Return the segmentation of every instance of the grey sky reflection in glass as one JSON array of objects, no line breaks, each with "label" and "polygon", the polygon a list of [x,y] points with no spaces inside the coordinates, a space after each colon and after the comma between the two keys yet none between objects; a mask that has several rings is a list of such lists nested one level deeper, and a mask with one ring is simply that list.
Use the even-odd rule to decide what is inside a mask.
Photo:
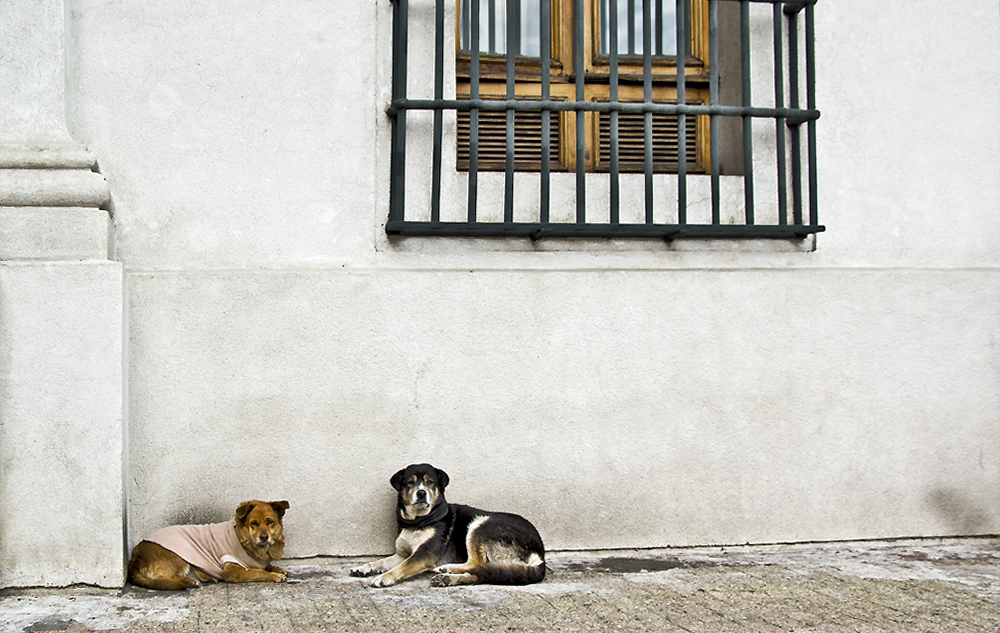
[{"label": "grey sky reflection in glass", "polygon": [[[519,50],[515,51],[516,56],[540,57],[540,0],[518,0],[515,4],[516,15],[509,19],[506,0],[478,0],[480,5],[480,53],[505,55],[507,51],[507,24],[519,23]],[[618,55],[641,55],[643,38],[643,0],[618,0]],[[653,0],[652,14],[658,17],[654,22],[654,33],[653,44],[655,56],[672,56],[676,54],[675,0]],[[608,15],[610,0],[598,0],[600,11],[600,56],[609,55],[608,44],[610,40]],[[471,0],[461,0],[461,51],[470,51],[470,35],[469,20]]]}]

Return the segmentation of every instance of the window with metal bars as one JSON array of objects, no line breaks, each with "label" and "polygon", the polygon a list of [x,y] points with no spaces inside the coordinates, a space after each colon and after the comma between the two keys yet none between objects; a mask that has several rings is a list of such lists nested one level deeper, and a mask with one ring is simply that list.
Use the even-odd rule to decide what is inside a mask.
[{"label": "window with metal bars", "polygon": [[[819,115],[814,99],[813,0],[394,0],[392,128],[389,234],[403,236],[651,237],[756,238],[799,239],[824,230],[817,220],[815,125]],[[432,113],[428,210],[408,210],[407,155],[407,114]],[[406,93],[411,19],[429,19],[434,23],[433,98],[411,98]],[[736,17],[737,59],[738,104],[720,99],[720,3]],[[760,26],[769,26],[770,98],[754,106],[751,78],[761,75],[750,59],[761,56]],[[480,184],[493,171],[503,173],[503,209],[501,217],[481,217]],[[574,173],[574,217],[553,213],[552,182]],[[525,172],[537,172],[530,219],[514,214],[515,185]],[[710,192],[710,213],[689,218],[688,189]],[[454,45],[455,98],[445,99],[445,42]],[[645,207],[636,219],[635,209],[622,209],[622,187],[642,187]],[[445,111],[454,111],[455,165],[445,165]],[[443,170],[462,171],[464,192],[442,191]],[[458,195],[466,203],[462,219],[442,217],[442,198],[453,204]],[[742,189],[741,209],[723,209],[723,190]],[[587,185],[608,191],[606,203],[595,209]],[[722,156],[736,149],[738,169],[723,169]],[[446,3],[456,2],[452,30],[445,21]],[[771,131],[764,143],[757,140],[764,129]],[[770,191],[755,186],[755,180],[766,182]],[[643,176],[640,186],[628,172]]]},{"label": "window with metal bars", "polygon": [[[574,78],[579,72],[584,74],[584,99],[610,103],[613,92],[622,102],[642,102],[644,97],[643,75],[644,11],[649,10],[651,25],[650,93],[654,103],[677,103],[677,15],[685,19],[683,31],[689,35],[684,47],[687,103],[703,103],[708,97],[708,76],[706,72],[707,0],[686,0],[684,14],[675,13],[675,0],[653,0],[645,5],[641,0],[584,0],[577,8],[572,0],[548,0],[549,30],[547,88],[551,98],[563,101],[574,99],[577,88]],[[471,95],[472,24],[479,24],[477,43],[479,61],[478,94],[486,99],[505,99],[509,81],[513,80],[515,99],[538,98],[542,90],[542,0],[458,0],[459,43],[456,64],[457,93],[463,97]],[[579,157],[586,171],[609,171],[611,117],[584,113],[581,149],[575,142],[577,117],[561,115],[550,122],[558,152],[554,153],[551,168],[560,171],[573,170]],[[478,125],[481,171],[504,170],[503,147],[489,141],[505,138],[506,117],[480,114]],[[644,166],[644,137],[643,116],[621,117],[619,168],[625,172],[641,172]],[[660,146],[670,136],[675,150],[680,118],[669,115],[654,116],[653,168],[656,173],[677,171],[676,152]],[[519,169],[518,148],[536,147],[540,154],[541,126],[531,126],[531,118],[514,116],[515,169]],[[688,125],[688,140],[693,151],[698,142],[707,142],[707,133],[699,134],[695,125]],[[695,158],[707,156],[707,147],[690,153],[692,169],[706,171]],[[583,38],[574,37],[574,12],[583,15]],[[459,129],[458,143],[463,149],[469,144],[469,125]],[[615,48],[617,81],[611,82],[610,53]],[[598,119],[602,118],[606,136],[602,153]],[[507,74],[506,59],[508,51],[514,59],[513,73]],[[501,161],[491,160],[490,150],[500,153]],[[467,168],[468,163],[459,161],[459,169]],[[474,4],[479,7],[473,23]]]}]

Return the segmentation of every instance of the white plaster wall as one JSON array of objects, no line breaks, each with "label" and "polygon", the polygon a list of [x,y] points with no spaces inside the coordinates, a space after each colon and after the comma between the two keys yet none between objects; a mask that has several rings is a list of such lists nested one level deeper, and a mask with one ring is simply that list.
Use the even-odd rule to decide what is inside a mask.
[{"label": "white plaster wall", "polygon": [[833,229],[823,236],[822,258],[838,266],[996,266],[1000,258],[1000,151],[1000,63],[1000,12],[995,4],[967,0],[945,3],[922,0],[915,2],[824,2],[817,9],[817,98],[823,111],[820,138],[822,217]]},{"label": "white plaster wall", "polygon": [[31,2],[9,0],[0,9],[0,39],[7,43],[0,52],[0,79],[4,87],[4,107],[0,108],[0,144],[45,143],[71,144],[71,140],[67,133],[63,100],[65,85],[63,55],[64,11],[61,3],[47,0]]},{"label": "white plaster wall", "polygon": [[29,263],[0,261],[0,508],[4,509],[0,529],[0,586],[58,586],[80,583],[119,587],[124,579],[121,556],[124,546],[120,517],[123,504],[122,458],[122,275],[120,263],[103,261]]},{"label": "white plaster wall", "polygon": [[[381,229],[387,196],[388,120],[391,4],[386,0],[335,8],[328,2],[305,0],[279,5],[260,2],[187,3],[181,11],[161,3],[70,1],[70,123],[74,136],[99,151],[102,172],[113,181],[121,257],[131,267],[155,269],[330,266],[382,264],[399,252],[428,251],[435,256],[469,250],[473,264],[536,265],[522,250],[581,250],[558,242],[491,242],[468,247],[467,242],[411,241],[390,246]],[[991,7],[971,1],[947,4],[924,0],[898,3],[824,2],[817,7],[818,102],[823,114],[819,129],[820,219],[831,226],[814,256],[777,261],[779,266],[995,266],[1000,245],[1000,217],[991,211],[1000,205],[995,179],[1000,128],[995,115],[1000,93],[996,63],[998,17]],[[597,266],[768,266],[774,257],[707,255],[670,256],[664,251],[692,249],[685,241],[667,247],[655,242],[635,247],[598,245]],[[627,259],[603,257],[608,249],[641,251]],[[765,84],[754,99],[767,106],[772,98]],[[664,177],[656,195],[669,196],[673,181]],[[768,49],[759,49],[754,59],[769,68]],[[599,193],[604,181],[598,177],[589,189]],[[520,251],[508,259],[493,253],[506,250]],[[460,177],[455,198],[466,198]],[[737,189],[727,198],[737,203],[742,193]],[[415,206],[425,194],[414,191]],[[966,114],[952,113],[960,103]]]},{"label": "white plaster wall", "polygon": [[996,332],[981,325],[1000,321],[1000,285],[993,271],[967,275],[922,271],[662,271],[552,272],[476,270],[429,273],[419,271],[146,273],[130,275],[132,333],[130,363],[132,434],[132,540],[166,520],[206,520],[227,515],[234,499],[257,496],[289,498],[289,556],[385,551],[390,541],[393,494],[387,478],[408,461],[430,460],[451,472],[453,500],[524,512],[534,520],[553,549],[991,532],[1000,521],[995,484],[1000,473],[996,433],[1000,403]]},{"label": "white plaster wall", "polygon": [[388,240],[382,231],[387,201],[390,4],[309,0],[163,3],[70,0],[71,131],[97,154],[113,195],[118,254],[126,266],[128,307],[129,543],[167,522],[222,519],[245,497],[288,498],[289,555],[384,553],[392,540],[390,474],[409,461],[432,460],[453,474],[452,499],[522,512],[537,522],[550,548],[616,547],[1000,532],[1000,313],[1000,182],[1000,13],[980,3],[821,1],[816,10],[821,220],[829,230],[804,248],[767,244],[614,243]]},{"label": "white plaster wall", "polygon": [[110,223],[107,210],[99,209],[108,199],[107,183],[94,169],[95,157],[73,140],[66,127],[65,6],[62,0],[7,0],[0,5],[0,211],[0,586],[56,586],[80,583],[119,587],[124,580],[123,483],[123,280],[121,263],[107,261]]},{"label": "white plaster wall", "polygon": [[111,175],[120,258],[130,267],[171,268],[210,267],[280,267],[340,263],[371,250],[375,226],[373,214],[378,183],[374,165],[376,127],[383,124],[375,99],[378,65],[376,15],[388,16],[389,0],[366,3],[301,0],[278,3],[255,0],[193,1],[179,7],[169,2],[70,0],[70,124],[76,137],[99,153],[102,174]]}]

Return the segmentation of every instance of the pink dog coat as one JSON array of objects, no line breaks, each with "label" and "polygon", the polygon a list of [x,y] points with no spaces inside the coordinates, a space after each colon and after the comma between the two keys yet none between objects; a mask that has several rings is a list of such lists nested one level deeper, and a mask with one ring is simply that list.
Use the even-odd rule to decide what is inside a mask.
[{"label": "pink dog coat", "polygon": [[185,525],[162,528],[144,539],[160,546],[178,555],[189,564],[199,568],[217,579],[222,579],[222,570],[225,563],[232,562],[246,568],[264,569],[267,565],[259,562],[249,556],[239,541],[234,520],[228,522],[198,525]]}]

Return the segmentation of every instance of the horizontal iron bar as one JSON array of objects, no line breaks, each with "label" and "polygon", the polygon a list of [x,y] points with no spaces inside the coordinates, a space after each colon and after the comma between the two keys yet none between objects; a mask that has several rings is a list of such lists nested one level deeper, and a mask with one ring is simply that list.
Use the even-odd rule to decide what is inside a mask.
[{"label": "horizontal iron bar", "polygon": [[819,0],[728,0],[740,2],[745,1],[755,3],[776,4],[783,5],[783,11],[785,14],[790,16],[798,13],[808,5],[815,5]]},{"label": "horizontal iron bar", "polygon": [[650,238],[671,240],[677,238],[766,239],[802,239],[811,234],[826,231],[823,225],[713,225],[687,224],[683,225],[653,224],[546,223],[430,222],[389,220],[386,225],[386,234],[394,236],[482,237],[528,237],[535,240],[547,237],[570,238]]},{"label": "horizontal iron bar", "polygon": [[783,13],[788,16],[795,16],[800,12],[808,5],[815,4],[815,0],[810,1],[806,0],[794,0],[796,1],[786,2],[783,7]]},{"label": "horizontal iron bar", "polygon": [[738,2],[746,1],[756,3],[776,4],[795,5],[813,5],[817,4],[818,0],[728,0]]},{"label": "horizontal iron bar", "polygon": [[530,112],[551,111],[585,111],[607,113],[614,111],[639,114],[649,113],[671,115],[679,114],[692,115],[714,115],[738,117],[785,118],[792,125],[818,119],[820,115],[820,110],[780,108],[743,107],[737,106],[646,103],[559,101],[497,100],[480,100],[395,99],[387,110],[388,116],[396,116],[401,110],[455,110],[506,111],[510,110]]}]

